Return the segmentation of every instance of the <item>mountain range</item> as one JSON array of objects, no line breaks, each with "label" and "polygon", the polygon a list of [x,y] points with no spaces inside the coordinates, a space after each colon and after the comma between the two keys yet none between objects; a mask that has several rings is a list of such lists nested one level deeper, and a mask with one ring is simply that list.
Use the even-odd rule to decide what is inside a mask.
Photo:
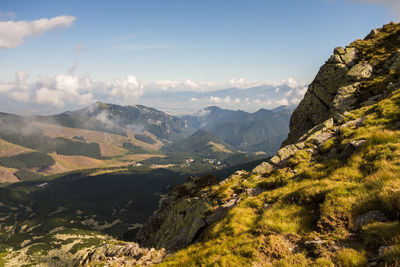
[{"label": "mountain range", "polygon": [[[22,173],[31,172],[30,180],[0,187],[0,263],[12,266],[36,265],[67,266],[140,266],[147,265],[170,266],[399,266],[400,260],[400,24],[390,23],[345,47],[336,47],[332,55],[321,67],[295,111],[280,107],[273,111],[263,110],[253,113],[209,107],[193,115],[177,118],[162,114],[157,122],[151,115],[157,112],[143,107],[122,107],[100,103],[76,113],[65,113],[57,125],[53,124],[56,117],[23,117],[2,113],[0,117],[2,155],[0,164],[10,164],[1,171],[18,169]],[[112,167],[75,171],[52,177],[36,177],[41,172],[80,152],[78,162],[88,158],[116,164]],[[257,160],[256,148],[262,146],[260,139],[264,133],[269,133],[283,141],[277,152],[269,157]],[[275,132],[281,126],[280,121],[291,114],[287,138]],[[270,120],[276,129],[262,130],[255,126]],[[130,115],[140,108],[146,109],[144,115]],[[113,119],[112,127],[97,118],[102,118]],[[123,118],[140,118],[140,132],[133,120]],[[129,157],[149,156],[140,161]],[[82,128],[67,128],[64,124]],[[244,163],[239,166],[229,162]],[[127,168],[120,167],[125,161]],[[240,137],[246,133],[250,138]]]},{"label": "mountain range", "polygon": [[[255,113],[226,110],[215,107],[209,107],[195,114],[181,117],[172,116],[158,110],[139,105],[135,106],[122,106],[98,102],[86,108],[54,115],[40,116],[22,116],[4,113],[0,113],[0,139],[1,145],[0,162],[3,182],[10,182],[42,179],[70,171],[98,168],[127,168],[136,164],[149,166],[154,168],[186,164],[188,158],[195,160],[197,165],[206,156],[209,160],[207,164],[209,168],[231,166],[225,159],[232,157],[241,157],[247,161],[266,156],[277,150],[281,142],[287,136],[291,107],[277,112],[262,110]],[[220,164],[209,164],[211,161]],[[198,168],[205,167],[201,163]],[[31,158],[28,164],[26,158]]]}]

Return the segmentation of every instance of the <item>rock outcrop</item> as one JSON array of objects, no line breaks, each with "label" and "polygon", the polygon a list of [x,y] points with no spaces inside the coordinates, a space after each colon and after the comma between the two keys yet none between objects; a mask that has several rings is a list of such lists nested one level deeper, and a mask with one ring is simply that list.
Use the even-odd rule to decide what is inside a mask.
[{"label": "rock outcrop", "polygon": [[363,80],[370,78],[374,70],[373,66],[369,63],[366,57],[359,53],[358,49],[351,45],[345,48],[341,47],[334,48],[334,53],[320,69],[314,80],[310,85],[303,99],[292,115],[290,122],[290,132],[287,139],[283,142],[283,146],[295,142],[310,129],[315,126],[330,118],[334,118],[335,122],[342,122],[342,114],[357,107],[356,103],[358,94]]},{"label": "rock outcrop", "polygon": [[87,266],[142,266],[153,265],[161,262],[165,255],[165,249],[157,250],[153,249],[141,248],[137,243],[121,242],[116,242],[114,243],[106,244],[102,246],[97,248],[84,257],[80,260],[80,265]]},{"label": "rock outcrop", "polygon": [[292,117],[289,136],[277,154],[248,173],[240,171],[220,182],[211,176],[193,179],[173,189],[161,204],[160,208],[139,231],[137,237],[141,245],[158,249],[164,248],[172,254],[165,258],[165,264],[177,266],[188,264],[199,265],[263,266],[267,265],[288,266],[375,266],[381,264],[398,264],[399,253],[400,219],[398,167],[400,155],[399,127],[400,109],[400,24],[390,24],[372,32],[363,40],[358,40],[345,48],[336,48],[333,55],[321,68]]},{"label": "rock outcrop", "polygon": [[147,247],[164,248],[170,251],[174,251],[184,247],[196,241],[207,226],[225,217],[229,210],[235,206],[240,200],[234,197],[218,201],[216,197],[211,194],[210,187],[220,183],[218,179],[211,175],[208,175],[201,178],[190,178],[189,181],[174,188],[166,198],[162,202],[160,207],[149,219],[138,232],[136,239],[143,246]]}]

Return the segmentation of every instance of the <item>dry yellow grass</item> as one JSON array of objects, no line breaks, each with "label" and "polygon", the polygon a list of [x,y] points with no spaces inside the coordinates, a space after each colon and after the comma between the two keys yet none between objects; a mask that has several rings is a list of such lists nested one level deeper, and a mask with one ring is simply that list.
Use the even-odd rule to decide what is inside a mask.
[{"label": "dry yellow grass", "polygon": [[213,151],[218,152],[218,151],[228,153],[232,153],[232,151],[228,150],[224,145],[215,143],[210,141],[210,142],[207,143],[207,145],[211,145],[213,150]]},{"label": "dry yellow grass", "polygon": [[32,150],[28,148],[13,144],[1,139],[0,140],[0,157],[5,156],[12,156],[24,153],[32,152],[34,150]]},{"label": "dry yellow grass", "polygon": [[149,154],[127,155],[116,159],[103,160],[82,156],[71,156],[59,155],[55,153],[50,154],[55,160],[57,162],[40,173],[47,175],[68,172],[76,170],[89,169],[96,168],[119,167],[125,167],[138,161],[144,160],[153,157],[157,155]]},{"label": "dry yellow grass", "polygon": [[14,169],[2,167],[0,167],[0,183],[12,183],[19,182],[19,180],[14,174],[16,170]]},{"label": "dry yellow grass", "polygon": [[45,135],[53,138],[58,137],[63,137],[71,140],[75,136],[79,136],[84,138],[87,143],[94,142],[100,144],[101,152],[102,156],[107,156],[111,157],[123,155],[128,151],[122,147],[124,142],[129,142],[133,141],[135,145],[141,146],[145,149],[158,150],[160,146],[159,144],[154,145],[150,145],[143,142],[138,141],[134,139],[134,132],[129,132],[127,137],[119,135],[90,130],[79,129],[75,128],[71,128],[53,125],[42,123],[35,122],[35,125],[42,129]]}]

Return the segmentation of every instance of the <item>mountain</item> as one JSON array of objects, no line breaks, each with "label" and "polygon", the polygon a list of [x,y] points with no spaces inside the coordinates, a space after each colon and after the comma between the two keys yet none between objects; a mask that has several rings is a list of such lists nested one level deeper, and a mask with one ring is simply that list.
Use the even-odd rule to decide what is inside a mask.
[{"label": "mountain", "polygon": [[60,125],[66,127],[77,128],[100,131],[127,136],[126,131],[129,130],[137,132],[147,131],[162,140],[169,142],[187,136],[191,131],[183,121],[176,117],[167,114],[158,110],[140,105],[130,106],[122,106],[97,102],[91,106],[77,111],[67,112],[51,116],[36,116],[32,119],[43,122]]},{"label": "mountain", "polygon": [[288,125],[291,114],[294,108],[293,106],[287,107],[281,107],[273,111],[261,109],[254,113],[250,113],[238,110],[238,111],[223,109],[215,106],[211,106],[204,109],[193,115],[182,116],[181,119],[186,121],[189,126],[196,129],[204,129],[225,142],[232,146],[237,150],[256,152],[263,151],[271,155],[277,151],[282,141],[286,138],[289,131]]},{"label": "mountain", "polygon": [[216,105],[229,109],[236,109],[239,107],[243,107],[254,112],[261,108],[272,106],[283,105],[280,103],[297,103],[304,93],[304,85],[287,83],[271,85],[256,86],[247,88],[237,88],[235,87],[211,91],[204,91],[200,90],[179,92],[168,91],[162,92],[145,92],[141,98],[141,103],[150,106],[156,106],[158,109],[175,114],[186,114],[201,109],[205,106]]},{"label": "mountain", "polygon": [[[335,48],[333,55],[321,68],[303,99],[292,115],[288,138],[276,155],[249,172],[239,171],[221,182],[210,176],[191,180],[174,188],[164,199],[159,208],[139,230],[136,241],[144,247],[154,247],[153,253],[170,253],[163,259],[162,266],[188,266],[205,265],[238,266],[398,266],[400,257],[400,170],[400,24],[390,23],[379,29],[374,29],[364,40],[357,40],[346,47]],[[95,250],[94,254],[85,258],[86,263],[95,264],[108,260],[112,263],[121,259],[121,253],[114,253],[112,257],[100,256],[101,251],[112,248],[112,242]],[[157,261],[162,261],[162,255]]]},{"label": "mountain", "polygon": [[209,151],[228,153],[232,153],[233,149],[231,146],[224,143],[219,140],[214,136],[206,131],[202,129],[198,130],[187,138],[172,145],[167,148],[173,151],[184,152],[191,154],[192,153],[198,153],[209,147],[211,150]]},{"label": "mountain", "polygon": [[[215,119],[207,118],[208,124],[218,128],[211,128],[219,137],[213,135],[202,129],[194,133],[195,128],[189,125],[187,121],[144,106],[121,106],[97,102],[93,105],[80,110],[48,116],[30,116],[24,117],[12,114],[0,113],[0,171],[3,175],[0,182],[30,181],[43,179],[48,180],[54,176],[71,171],[79,171],[85,169],[92,169],[96,172],[102,172],[109,168],[129,169],[133,165],[144,165],[153,168],[180,168],[185,167],[191,171],[195,170],[221,168],[255,160],[266,155],[257,155],[248,151],[244,153],[237,153],[235,148],[222,140],[227,140],[235,145],[243,140],[236,141],[227,128],[238,128],[239,135],[243,123],[239,121],[250,120],[249,113],[241,112],[242,116],[238,117],[236,112],[213,107],[212,115]],[[255,119],[282,114],[263,110],[252,115],[254,123],[259,123]],[[220,122],[229,122],[230,125],[221,126]],[[261,140],[265,146],[269,145],[268,141]],[[242,132],[252,138],[251,133]]]},{"label": "mountain", "polygon": [[[357,40],[344,48],[338,47],[317,74],[291,118],[288,137],[275,155],[252,169],[238,171],[222,180],[212,175],[191,175],[185,183],[175,185],[186,176],[169,170],[155,170],[145,174],[142,169],[94,175],[70,174],[45,183],[32,182],[20,183],[0,188],[0,262],[11,266],[42,265],[129,266],[155,264],[168,266],[398,266],[400,256],[400,24],[390,23],[382,28],[374,30],[363,40]],[[177,145],[176,150],[198,152],[205,147],[232,150],[228,144],[203,128],[190,136],[166,147]],[[5,121],[21,118],[5,115]],[[258,115],[271,114],[263,109]]]}]

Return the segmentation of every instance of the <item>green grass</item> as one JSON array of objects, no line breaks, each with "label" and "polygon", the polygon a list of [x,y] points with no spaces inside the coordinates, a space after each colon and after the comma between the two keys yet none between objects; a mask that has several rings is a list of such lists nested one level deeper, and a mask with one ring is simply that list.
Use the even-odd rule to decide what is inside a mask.
[{"label": "green grass", "polygon": [[[382,259],[388,264],[399,264],[400,220],[400,130],[394,127],[400,120],[400,90],[396,90],[387,98],[373,105],[364,107],[346,114],[345,120],[349,121],[364,116],[363,125],[357,128],[351,127],[340,127],[340,135],[325,142],[319,149],[321,156],[313,159],[307,149],[310,145],[306,143],[306,147],[296,152],[288,161],[288,167],[279,169],[263,175],[250,175],[245,178],[231,177],[222,185],[211,188],[216,203],[250,187],[260,187],[265,191],[261,194],[252,198],[243,193],[241,203],[229,212],[228,216],[209,228],[201,241],[168,257],[163,265],[183,265],[210,264],[213,260],[218,266],[233,265],[250,266],[254,263],[268,262],[275,266],[365,266],[367,261],[367,253],[375,253],[380,246],[392,246],[385,253]],[[334,253],[324,249],[317,257],[310,257],[310,251],[302,246],[301,240],[311,240],[322,239],[339,244],[348,244]],[[321,159],[335,147],[340,153],[349,141],[364,139],[368,141],[345,160],[337,156],[327,160]],[[389,222],[373,222],[358,229],[355,224],[356,218],[372,210],[379,210],[388,218]],[[369,83],[365,83],[370,94],[375,94],[393,78],[393,74],[383,74],[381,78],[372,77]],[[371,56],[372,63],[377,66],[382,58],[387,58],[380,51]],[[289,252],[286,242],[299,245],[297,252]],[[391,52],[392,46],[382,42],[381,46]]]},{"label": "green grass", "polygon": [[339,266],[357,267],[361,267],[366,266],[367,263],[366,254],[365,252],[359,252],[353,249],[343,249],[339,251],[335,255],[334,259],[335,263]]}]

